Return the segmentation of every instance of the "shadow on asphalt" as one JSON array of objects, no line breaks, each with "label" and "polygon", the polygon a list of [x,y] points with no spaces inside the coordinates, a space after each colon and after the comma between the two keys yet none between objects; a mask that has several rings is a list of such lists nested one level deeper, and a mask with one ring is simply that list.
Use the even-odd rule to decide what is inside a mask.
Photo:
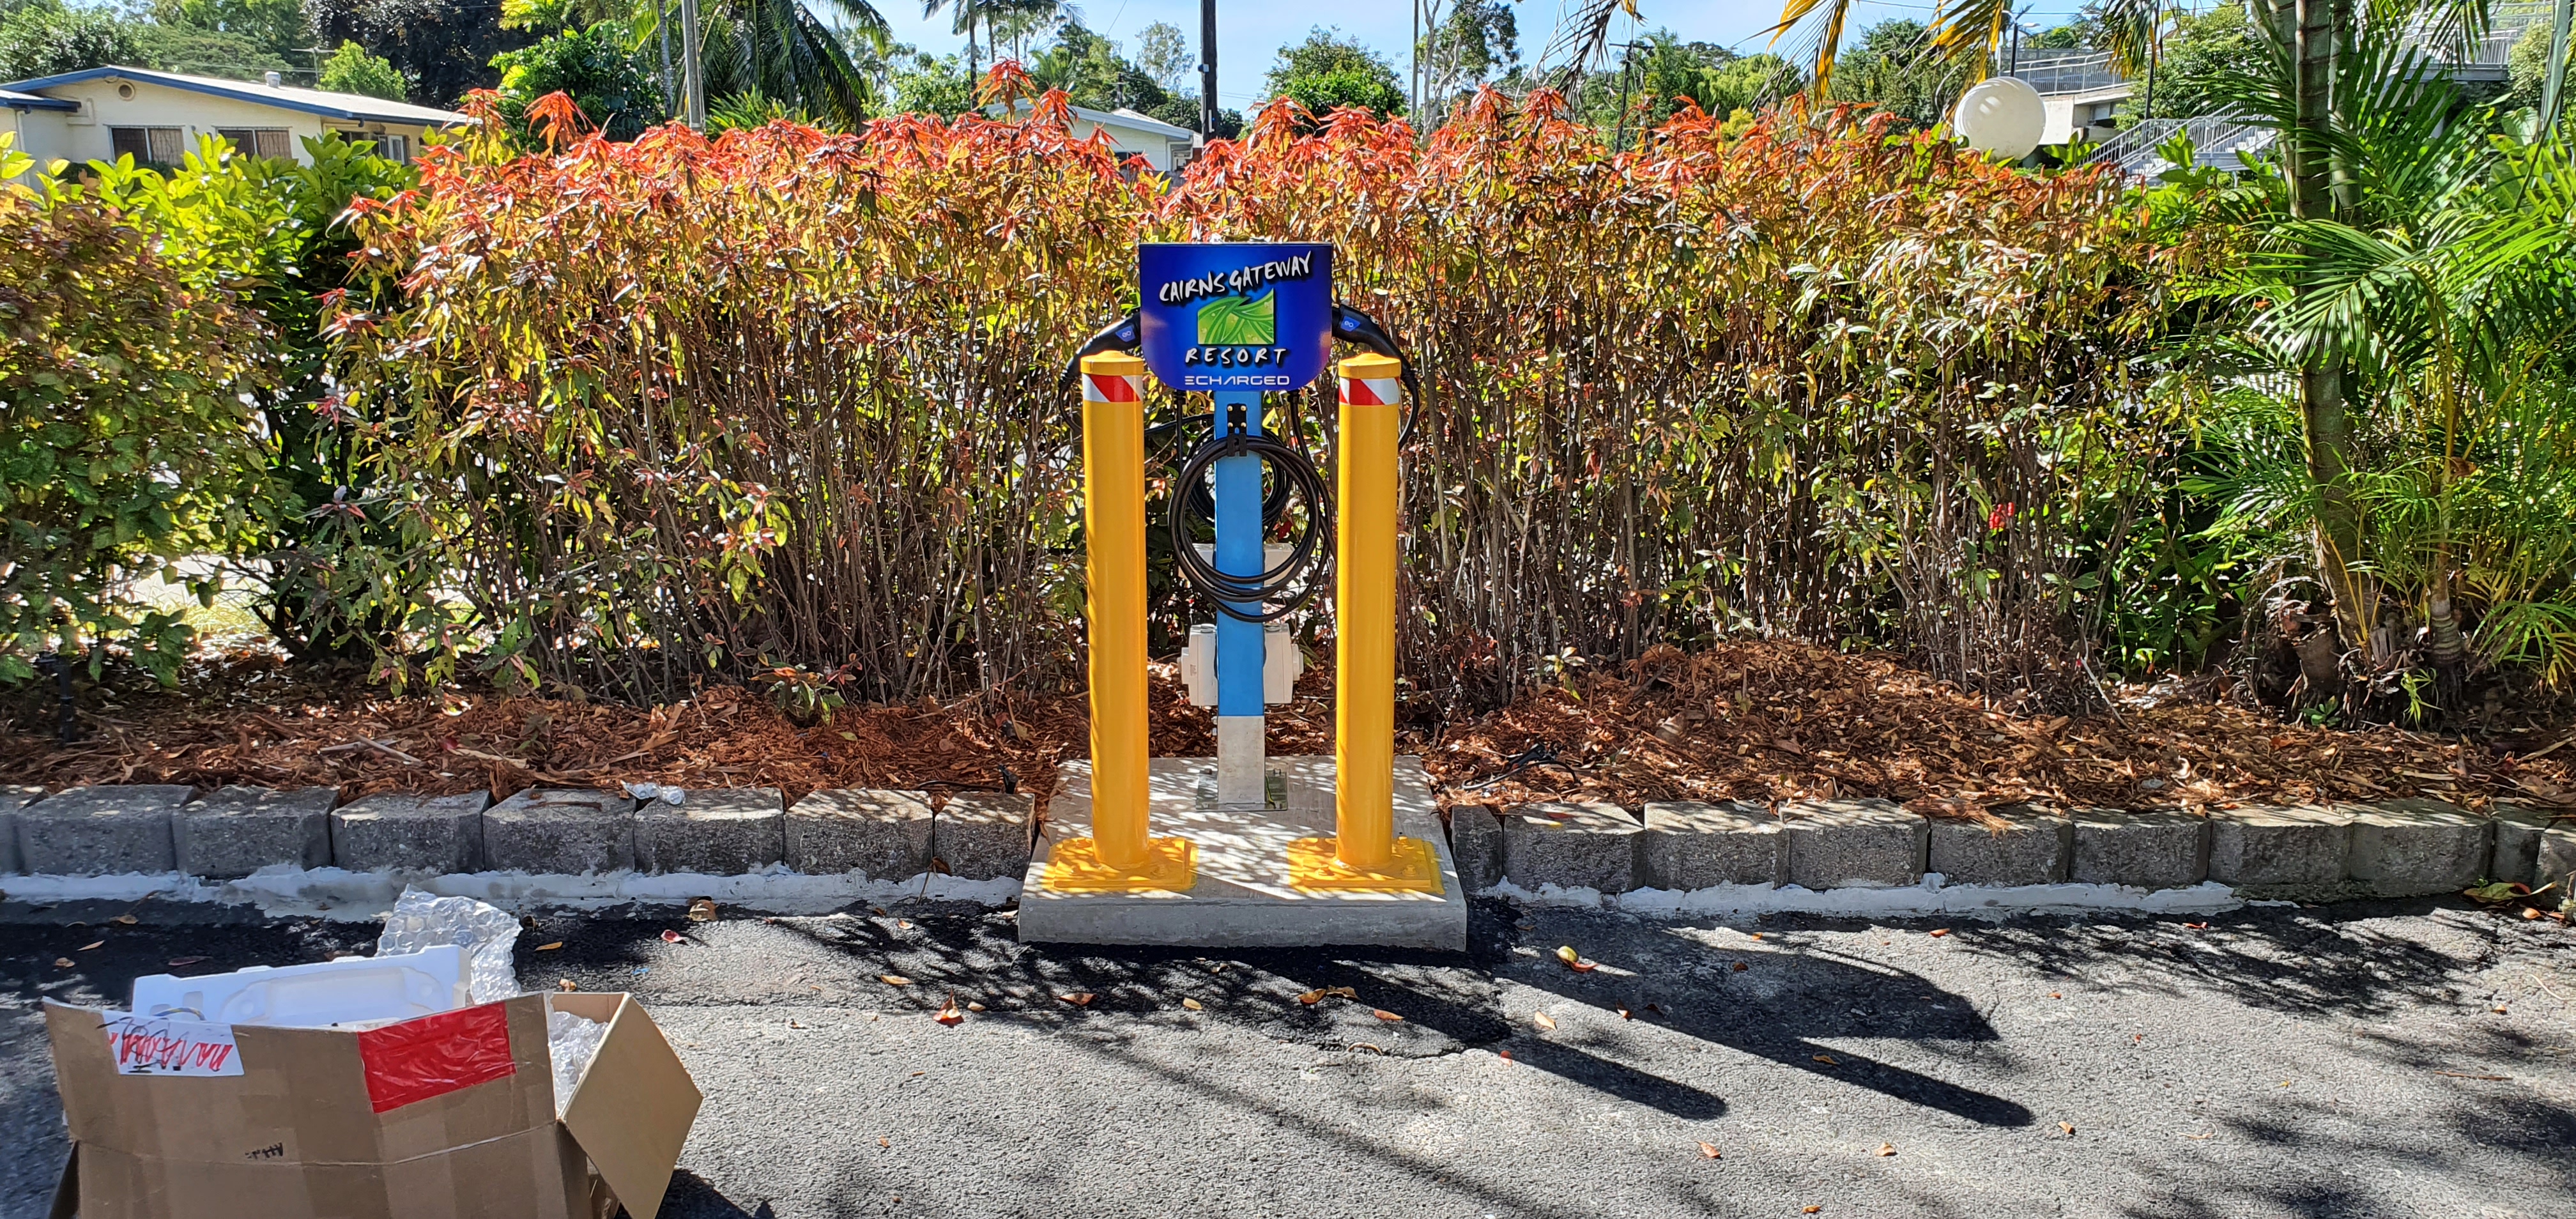
[{"label": "shadow on asphalt", "polygon": [[[1587,1088],[1684,1120],[1713,1120],[1729,1111],[1723,1096],[1626,1062],[1616,1037],[1592,1044],[1568,1035],[1545,1036],[1503,1012],[1497,978],[1508,978],[1608,1012],[1627,1008],[1634,1020],[1986,1125],[2029,1126],[2034,1115],[2019,1103],[1826,1044],[1823,1039],[1893,1037],[1959,1044],[1996,1041],[1996,1034],[1967,1002],[1912,974],[1815,953],[1731,952],[1676,935],[1672,926],[1589,912],[1550,912],[1550,926],[1599,946],[1598,959],[1612,968],[1581,975],[1520,942],[1519,913],[1507,903],[1481,898],[1473,905],[1468,954],[1322,949],[1235,951],[1020,944],[1010,919],[971,907],[855,908],[850,917],[736,920],[694,929],[701,938],[788,936],[838,962],[836,975],[799,973],[783,999],[932,1011],[952,997],[985,1003],[990,1011],[1065,1029],[1108,1017],[1176,1028],[1212,1019],[1249,1027],[1274,1040],[1413,1058],[1486,1047]],[[662,958],[661,921],[606,924],[592,919],[564,955],[550,955],[541,968],[565,970],[586,989],[624,987],[623,973]],[[758,979],[731,978],[726,993],[737,999],[757,994]],[[1738,961],[1762,972],[1747,985]],[[1080,1007],[1060,997],[1090,995]]]}]

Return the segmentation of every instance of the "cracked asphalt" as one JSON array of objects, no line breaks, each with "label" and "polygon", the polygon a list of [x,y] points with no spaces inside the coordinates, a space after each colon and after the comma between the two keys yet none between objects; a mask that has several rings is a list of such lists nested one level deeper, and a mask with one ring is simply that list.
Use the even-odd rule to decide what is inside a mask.
[{"label": "cracked asphalt", "polygon": [[[696,925],[663,911],[540,916],[519,941],[522,982],[638,993],[708,1094],[661,1214],[679,1219],[833,1216],[1206,1216],[1371,1213],[1413,1216],[2570,1216],[2576,1201],[2576,932],[2435,901],[2240,910],[2196,927],[2168,917],[2023,917],[2004,922],[1653,919],[1478,900],[1466,957],[1321,950],[1213,953],[1020,946],[1008,914],[932,903],[777,920],[739,914]],[[205,957],[192,971],[315,960],[372,943],[374,926],[188,905],[79,906],[0,905],[0,1216],[39,1216],[65,1150],[39,1001],[103,1002],[175,957]],[[946,1028],[932,1014],[950,997],[985,1008]],[[1598,967],[1578,972],[1556,958],[1562,944]]]}]

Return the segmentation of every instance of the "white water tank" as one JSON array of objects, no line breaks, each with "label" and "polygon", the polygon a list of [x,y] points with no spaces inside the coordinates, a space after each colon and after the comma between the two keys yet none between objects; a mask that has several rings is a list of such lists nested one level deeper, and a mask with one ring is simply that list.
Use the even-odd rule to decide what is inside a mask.
[{"label": "white water tank", "polygon": [[2038,92],[2029,83],[2014,77],[1991,77],[1971,87],[1961,98],[1954,113],[1953,126],[1968,147],[2018,162],[2038,147],[2046,126],[2046,108]]}]

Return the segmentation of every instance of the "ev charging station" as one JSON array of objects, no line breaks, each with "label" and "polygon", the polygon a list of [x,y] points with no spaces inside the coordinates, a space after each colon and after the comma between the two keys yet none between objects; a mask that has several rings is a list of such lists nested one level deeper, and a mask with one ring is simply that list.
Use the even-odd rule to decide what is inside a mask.
[{"label": "ev charging station", "polygon": [[[1392,338],[1332,295],[1334,247],[1315,243],[1173,243],[1138,247],[1139,308],[1086,343],[1067,374],[1081,382],[1092,757],[1064,765],[1024,885],[1018,922],[1023,940],[1212,946],[1385,945],[1464,949],[1467,905],[1420,761],[1392,755],[1400,495],[1397,465],[1412,376]],[[1167,529],[1177,570],[1211,620],[1193,624],[1178,661],[1193,702],[1214,709],[1215,758],[1151,757],[1147,713],[1145,445],[1149,434],[1197,441],[1170,484]],[[1268,757],[1264,708],[1290,699],[1302,663],[1285,621],[1318,591],[1326,565],[1332,567],[1336,652],[1336,748],[1333,757]],[[1340,373],[1336,476],[1329,490],[1304,448],[1294,392],[1331,370]],[[1209,393],[1212,412],[1146,425],[1144,379],[1149,375],[1171,389]],[[1370,349],[1330,368],[1336,340]],[[1195,541],[1200,525],[1212,526],[1213,544]]]}]

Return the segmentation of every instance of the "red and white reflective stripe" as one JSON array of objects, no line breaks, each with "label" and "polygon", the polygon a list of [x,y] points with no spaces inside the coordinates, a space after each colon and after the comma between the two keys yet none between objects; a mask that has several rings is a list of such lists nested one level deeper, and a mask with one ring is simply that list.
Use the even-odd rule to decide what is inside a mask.
[{"label": "red and white reflective stripe", "polygon": [[1400,405],[1403,401],[1401,380],[1389,378],[1357,378],[1343,377],[1341,381],[1341,396],[1344,403],[1356,405]]},{"label": "red and white reflective stripe", "polygon": [[1086,373],[1083,377],[1085,402],[1129,403],[1141,401],[1141,375],[1096,374]]}]

